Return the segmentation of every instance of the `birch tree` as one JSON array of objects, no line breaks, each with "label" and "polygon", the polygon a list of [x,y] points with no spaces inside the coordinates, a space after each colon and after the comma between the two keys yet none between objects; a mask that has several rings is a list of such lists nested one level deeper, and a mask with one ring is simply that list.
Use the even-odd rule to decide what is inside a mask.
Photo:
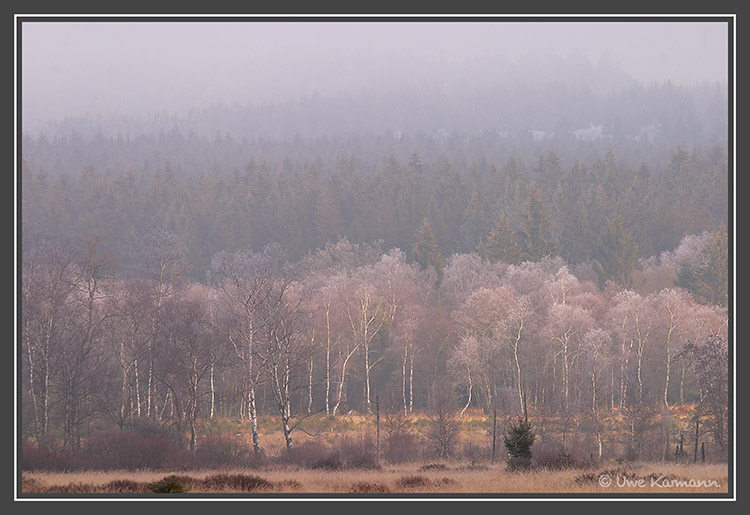
[{"label": "birch tree", "polygon": [[212,272],[219,291],[224,314],[220,330],[225,337],[234,355],[242,366],[247,389],[246,394],[247,411],[251,422],[254,453],[261,452],[258,431],[258,416],[256,402],[256,389],[261,373],[260,368],[254,365],[255,341],[257,334],[264,329],[265,321],[260,313],[260,307],[272,296],[273,286],[273,274],[276,264],[273,255],[274,249],[267,248],[263,254],[255,254],[249,251],[241,251],[234,253],[219,253],[212,259]]}]

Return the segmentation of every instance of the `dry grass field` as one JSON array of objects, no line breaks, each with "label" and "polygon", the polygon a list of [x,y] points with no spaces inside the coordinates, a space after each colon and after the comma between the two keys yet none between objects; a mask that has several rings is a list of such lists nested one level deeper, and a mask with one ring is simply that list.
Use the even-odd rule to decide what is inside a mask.
[{"label": "dry grass field", "polygon": [[[604,465],[590,470],[535,471],[515,473],[505,471],[505,465],[473,466],[453,463],[423,465],[385,466],[379,470],[347,470],[329,471],[282,467],[248,471],[243,470],[172,472],[158,471],[91,471],[75,473],[55,472],[27,472],[23,474],[22,493],[73,494],[96,493],[139,494],[155,492],[153,485],[165,485],[164,478],[174,474],[179,477],[172,478],[173,490],[156,490],[176,493],[242,493],[248,495],[267,493],[322,494],[379,494],[398,493],[421,494],[519,494],[550,493],[573,494],[603,493],[615,496],[641,493],[684,494],[728,493],[727,466],[722,464],[684,465],[649,463]],[[612,481],[608,487],[606,479],[600,479],[605,475]]]}]

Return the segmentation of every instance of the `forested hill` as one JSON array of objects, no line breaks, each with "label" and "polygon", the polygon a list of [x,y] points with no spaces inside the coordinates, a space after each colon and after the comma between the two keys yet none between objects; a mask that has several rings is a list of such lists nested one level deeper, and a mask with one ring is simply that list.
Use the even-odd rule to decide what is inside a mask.
[{"label": "forested hill", "polygon": [[[292,260],[343,236],[356,243],[381,242],[384,250],[399,246],[413,260],[412,250],[424,220],[429,222],[441,255],[479,250],[490,241],[515,241],[527,251],[516,259],[537,259],[545,254],[561,255],[570,265],[604,259],[606,239],[624,239],[636,257],[646,258],[676,248],[683,236],[714,230],[727,222],[727,158],[723,148],[689,151],[678,146],[664,169],[623,166],[614,152],[564,167],[554,149],[540,155],[536,161],[524,162],[511,157],[502,162],[472,161],[468,166],[445,159],[430,163],[414,152],[405,161],[383,154],[373,174],[362,170],[358,153],[342,154],[331,168],[322,169],[313,163],[302,170],[291,171],[253,162],[240,169],[182,174],[168,163],[137,174],[128,169],[107,173],[90,165],[72,173],[55,174],[24,167],[22,179],[22,223],[25,242],[52,234],[78,243],[101,235],[103,248],[116,257],[116,269],[122,272],[132,267],[152,236],[160,231],[169,233],[184,246],[189,274],[202,281],[213,254],[222,250],[259,249],[278,241]],[[458,147],[456,154],[468,154],[468,148]]]},{"label": "forested hill", "polygon": [[[584,85],[571,79],[569,75],[534,87],[518,80],[460,89],[445,87],[308,97],[276,104],[212,105],[184,113],[65,119],[22,136],[22,236],[29,242],[51,233],[77,243],[99,235],[121,274],[131,267],[152,235],[167,232],[184,246],[189,274],[203,281],[212,254],[224,250],[259,249],[278,241],[293,260],[344,236],[354,243],[381,242],[383,250],[399,247],[413,260],[416,234],[425,219],[430,223],[441,255],[477,251],[501,228],[523,248],[533,244],[529,238],[544,241],[536,246],[573,264],[603,260],[602,238],[607,238],[616,214],[639,259],[674,249],[685,235],[714,230],[727,223],[726,90],[719,83],[685,86],[668,83],[640,84],[611,70]],[[536,250],[519,259],[534,259]]]}]

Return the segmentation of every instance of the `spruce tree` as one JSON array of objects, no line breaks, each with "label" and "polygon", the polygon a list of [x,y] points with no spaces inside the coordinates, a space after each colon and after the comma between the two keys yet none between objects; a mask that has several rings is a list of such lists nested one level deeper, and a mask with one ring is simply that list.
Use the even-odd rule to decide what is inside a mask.
[{"label": "spruce tree", "polygon": [[484,212],[478,192],[474,191],[470,200],[464,212],[463,221],[460,227],[460,232],[463,238],[463,246],[466,251],[470,251],[474,249],[481,237],[486,225]]},{"label": "spruce tree", "polygon": [[728,237],[726,229],[723,225],[717,230],[712,233],[703,251],[702,263],[697,267],[685,263],[681,264],[681,269],[675,284],[689,291],[698,302],[726,307],[728,300]]},{"label": "spruce tree", "polygon": [[612,280],[629,289],[632,285],[632,274],[636,266],[638,246],[632,233],[625,225],[621,216],[617,212],[608,218],[602,235],[598,237],[597,249],[599,256],[599,261],[593,265],[599,279],[599,287],[603,288],[607,280]]},{"label": "spruce tree", "polygon": [[492,231],[486,241],[480,243],[477,247],[477,251],[482,259],[494,263],[498,261],[509,264],[519,264],[523,258],[523,254],[516,236],[504,214],[501,214]]},{"label": "spruce tree", "polygon": [[531,448],[536,436],[532,430],[532,425],[525,419],[519,417],[517,423],[511,425],[507,433],[503,437],[503,441],[508,453],[508,470],[522,470],[530,468],[532,455]]},{"label": "spruce tree", "polygon": [[430,266],[434,266],[437,276],[437,284],[439,285],[442,280],[443,274],[443,259],[438,249],[437,241],[427,218],[424,218],[421,226],[416,235],[417,241],[413,249],[414,254],[422,269],[426,269]]},{"label": "spruce tree", "polygon": [[532,186],[529,191],[529,196],[525,211],[523,218],[522,230],[520,234],[524,239],[523,244],[525,259],[531,261],[539,261],[544,257],[550,255],[555,255],[558,249],[552,240],[550,222],[546,205],[538,188]]}]

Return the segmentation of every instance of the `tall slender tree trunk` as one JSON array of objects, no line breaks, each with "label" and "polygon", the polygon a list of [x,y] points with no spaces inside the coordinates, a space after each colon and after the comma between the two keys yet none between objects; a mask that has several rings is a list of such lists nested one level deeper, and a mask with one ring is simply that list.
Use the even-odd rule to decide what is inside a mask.
[{"label": "tall slender tree trunk", "polygon": [[638,396],[639,402],[642,397],[643,389],[642,372],[641,374],[642,368],[642,354],[643,353],[639,352],[637,358],[637,370],[638,392]]},{"label": "tall slender tree trunk", "polygon": [[348,352],[342,364],[340,379],[338,387],[337,398],[336,403],[333,408],[332,413],[336,415],[340,406],[342,400],[346,375],[346,371],[347,365],[349,360],[356,350],[356,346],[355,349]]},{"label": "tall slender tree trunk", "polygon": [[293,446],[291,431],[289,424],[289,419],[288,415],[284,415],[286,416],[282,416],[283,431],[285,440],[285,444],[287,449],[291,449]]},{"label": "tall slender tree trunk", "polygon": [[[150,341],[148,347],[150,356],[148,365],[146,401],[146,416],[150,417],[155,414],[156,410],[152,408],[152,401],[154,393],[153,389],[154,389],[153,373],[154,369],[153,349],[153,345]],[[138,394],[138,415],[140,418],[140,392]],[[138,376],[136,367],[136,382]],[[136,389],[139,391],[139,387]]]},{"label": "tall slender tree trunk", "polygon": [[138,417],[141,417],[141,401],[140,392],[139,375],[138,371],[139,369],[138,365],[138,361],[136,358],[134,361],[134,371],[135,391],[135,395],[136,413]]},{"label": "tall slender tree trunk", "polygon": [[149,362],[147,384],[146,417],[152,417],[156,421],[155,388],[155,382],[153,377],[155,362],[155,356],[156,336],[158,328],[158,316],[159,318],[164,292],[164,276],[165,264],[163,259],[160,259],[159,277],[156,313],[152,316],[151,325],[151,334],[148,347],[149,357]]},{"label": "tall slender tree trunk", "polygon": [[472,389],[473,389],[471,373],[468,363],[466,367],[467,372],[468,382],[468,399],[466,404],[463,408],[460,413],[460,417],[458,418],[463,418],[464,413],[468,408],[471,402],[472,398]]},{"label": "tall slender tree trunk", "polygon": [[191,400],[190,406],[188,408],[188,416],[190,428],[190,451],[191,453],[195,451],[197,430],[196,423],[196,414],[197,410],[194,404],[194,400]]},{"label": "tall slender tree trunk", "polygon": [[402,362],[402,396],[403,404],[404,416],[408,416],[407,396],[406,389],[406,381],[407,383],[406,374],[407,357],[408,351],[408,347],[405,343],[404,348],[404,352]]},{"label": "tall slender tree trunk", "polygon": [[210,409],[209,418],[213,419],[215,412],[215,385],[214,370],[214,366],[215,365],[211,364],[210,369]]},{"label": "tall slender tree trunk", "polygon": [[39,417],[38,404],[34,379],[34,371],[36,364],[33,355],[29,330],[29,323],[27,319],[26,326],[26,342],[29,365],[29,389],[32,401],[32,405],[34,416],[34,435],[38,440],[39,436]]},{"label": "tall slender tree trunk", "polygon": [[564,404],[564,408],[566,412],[569,404],[569,390],[568,373],[569,365],[567,361],[567,356],[564,360],[563,376]]},{"label": "tall slender tree trunk", "polygon": [[364,352],[365,356],[365,386],[366,408],[368,414],[372,414],[370,395],[370,376],[369,353],[369,344],[367,341],[367,333],[365,332]]},{"label": "tall slender tree trunk", "polygon": [[325,407],[326,415],[330,415],[330,385],[331,381],[330,366],[331,340],[329,310],[329,306],[326,306],[326,329],[327,333],[326,342],[326,351],[325,374]]},{"label": "tall slender tree trunk", "polygon": [[255,390],[255,386],[256,385],[252,384],[248,395],[249,399],[249,414],[251,421],[251,426],[253,445],[253,449],[256,454],[260,452],[259,438],[258,431],[258,423],[256,405]]},{"label": "tall slender tree trunk", "polygon": [[520,405],[521,411],[524,418],[527,418],[526,405],[524,401],[522,379],[520,363],[518,353],[518,348],[517,343],[513,346],[514,355],[514,359],[516,368],[516,379]]},{"label": "tall slender tree trunk", "polygon": [[681,372],[680,383],[680,403],[684,405],[684,385],[686,374],[686,366],[684,360],[682,362]]},{"label": "tall slender tree trunk", "polygon": [[492,407],[493,398],[492,389],[490,382],[488,377],[485,377],[484,385],[486,393],[485,410],[489,413]]},{"label": "tall slender tree trunk", "polygon": [[121,389],[121,404],[119,422],[119,426],[121,430],[123,426],[127,415],[128,388],[128,369],[125,367],[123,367]]},{"label": "tall slender tree trunk", "polygon": [[629,358],[627,354],[621,364],[620,405],[620,409],[624,410],[628,392],[627,370],[629,363]]},{"label": "tall slender tree trunk", "polygon": [[598,407],[597,390],[597,386],[596,373],[592,370],[591,380],[592,382],[592,410],[594,414],[596,425],[596,433],[598,448],[598,457],[601,461],[602,453],[602,445],[601,432],[599,412]]},{"label": "tall slender tree trunk", "polygon": [[256,454],[260,452],[258,428],[258,420],[256,404],[256,393],[255,389],[256,385],[256,380],[253,368],[254,363],[253,348],[254,344],[253,335],[253,324],[251,320],[250,325],[250,329],[248,333],[250,335],[248,339],[247,370],[250,389],[249,390],[249,413],[251,421],[253,446],[253,449]]},{"label": "tall slender tree trunk", "polygon": [[413,408],[414,392],[413,388],[414,372],[414,353],[410,343],[410,357],[409,388],[409,414],[413,414]]},{"label": "tall slender tree trunk", "polygon": [[667,343],[666,348],[666,372],[664,392],[663,399],[664,405],[668,407],[669,406],[668,401],[668,394],[670,378],[670,365],[671,357],[670,352],[669,343]]},{"label": "tall slender tree trunk", "polygon": [[309,363],[308,386],[308,400],[307,413],[310,414],[312,413],[313,397],[313,359],[311,355]]},{"label": "tall slender tree trunk", "polygon": [[175,403],[172,394],[168,391],[166,395],[165,396],[165,403],[164,407],[162,411],[162,416],[163,414],[164,408],[166,408],[166,402],[169,401],[169,406],[170,410],[169,414],[169,418],[171,421],[174,417]]},{"label": "tall slender tree trunk", "polygon": [[49,391],[50,373],[49,352],[50,348],[53,323],[53,318],[51,315],[48,322],[47,332],[44,345],[42,349],[42,389],[41,393],[42,399],[42,434],[45,439],[46,437],[49,425]]}]

